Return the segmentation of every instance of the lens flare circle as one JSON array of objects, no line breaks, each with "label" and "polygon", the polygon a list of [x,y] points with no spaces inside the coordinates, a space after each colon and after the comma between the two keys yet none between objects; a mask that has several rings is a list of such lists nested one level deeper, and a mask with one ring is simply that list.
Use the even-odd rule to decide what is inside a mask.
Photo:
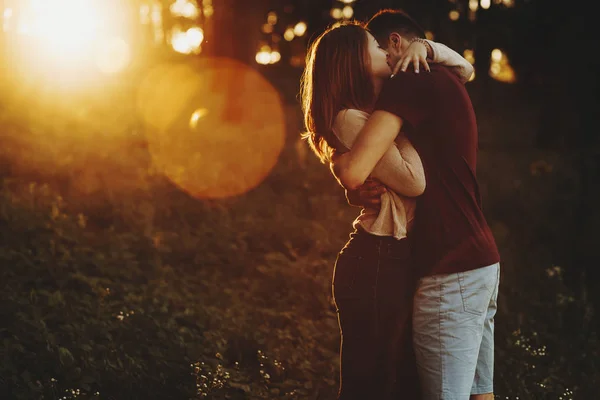
[{"label": "lens flare circle", "polygon": [[223,198],[241,195],[256,187],[265,179],[277,162],[285,142],[285,117],[279,93],[262,75],[252,68],[234,60],[222,58],[207,59],[188,61],[184,64],[164,65],[157,68],[146,77],[138,94],[138,110],[148,129],[148,146],[155,168],[166,176],[178,187],[197,198]]}]

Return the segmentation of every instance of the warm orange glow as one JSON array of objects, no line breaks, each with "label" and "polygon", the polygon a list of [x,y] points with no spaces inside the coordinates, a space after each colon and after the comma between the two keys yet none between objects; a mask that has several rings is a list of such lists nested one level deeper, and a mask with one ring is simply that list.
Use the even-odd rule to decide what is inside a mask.
[{"label": "warm orange glow", "polygon": [[491,5],[491,1],[489,0],[481,0],[480,4],[483,10],[484,9],[489,9]]},{"label": "warm orange glow", "polygon": [[16,29],[20,34],[34,38],[49,54],[60,54],[60,58],[65,61],[74,58],[79,58],[83,52],[88,51],[93,43],[99,36],[98,32],[108,16],[102,14],[98,3],[90,0],[57,0],[53,1],[30,1],[23,4]]},{"label": "warm orange glow", "polygon": [[473,64],[475,63],[474,51],[471,49],[465,49],[463,53],[464,58],[470,63]]},{"label": "warm orange glow", "polygon": [[295,143],[294,146],[297,158],[298,163],[302,169],[305,169],[307,165],[308,151],[309,147],[306,144],[305,140],[301,139],[303,138],[298,138]]},{"label": "warm orange glow", "polygon": [[255,58],[257,63],[264,65],[271,64],[272,57],[271,56],[272,49],[269,45],[263,44],[257,53]]},{"label": "warm orange glow", "polygon": [[204,39],[204,33],[202,29],[198,27],[192,27],[187,30],[186,35],[187,36],[190,43],[194,48],[196,48],[200,47]]},{"label": "warm orange glow", "polygon": [[336,19],[340,19],[344,16],[343,15],[342,9],[338,8],[332,8],[330,13],[332,18]]},{"label": "warm orange glow", "polygon": [[502,60],[503,56],[503,54],[501,50],[499,49],[494,49],[491,53],[491,61],[494,62],[499,62]]},{"label": "warm orange glow", "polygon": [[108,38],[110,39],[103,40],[97,53],[96,62],[99,69],[103,72],[109,74],[119,72],[129,65],[131,58],[130,46],[122,38]]},{"label": "warm orange glow", "polygon": [[255,58],[257,63],[265,65],[278,63],[281,59],[281,54],[276,48],[272,49],[270,45],[263,44],[257,53]]},{"label": "warm orange glow", "polygon": [[193,27],[184,32],[181,31],[179,27],[176,26],[173,30],[171,36],[171,44],[174,50],[180,53],[184,54],[199,53],[201,50],[201,45],[204,39],[204,33],[202,29],[198,27]]},{"label": "warm orange glow", "polygon": [[295,36],[302,36],[306,33],[307,27],[306,23],[302,21],[299,21],[295,26],[293,30]]},{"label": "warm orange glow", "polygon": [[499,81],[509,83],[514,83],[516,80],[516,75],[514,70],[510,64],[507,56],[499,49],[495,49],[491,52],[490,59],[490,64],[489,75],[493,78]]},{"label": "warm orange glow", "polygon": [[190,124],[189,124],[191,129],[196,129],[198,125],[198,121],[202,118],[208,114],[208,110],[205,108],[200,108],[200,109],[195,110],[190,119]]},{"label": "warm orange glow", "polygon": [[479,1],[477,0],[469,0],[469,9],[472,11],[477,11],[477,10],[479,6]]},{"label": "warm orange glow", "polygon": [[431,40],[433,40],[435,36],[433,32],[431,31],[427,31],[425,32],[426,38],[426,39]]},{"label": "warm orange glow", "polygon": [[268,23],[264,23],[262,27],[262,32],[268,34],[273,32],[273,25],[272,25]]},{"label": "warm orange glow", "polygon": [[165,34],[162,15],[162,7],[161,3],[157,1],[153,1],[151,7],[150,18],[153,29],[155,43],[164,43]]},{"label": "warm orange glow", "polygon": [[295,37],[294,29],[290,27],[288,28],[287,28],[283,35],[285,40],[288,41],[292,41]]},{"label": "warm orange glow", "polygon": [[146,25],[150,24],[151,23],[150,12],[150,6],[147,4],[142,4],[140,7],[140,23]]},{"label": "warm orange glow", "polygon": [[11,28],[11,20],[13,16],[13,12],[12,8],[6,8],[3,13],[3,30],[4,32],[8,32]]},{"label": "warm orange glow", "polygon": [[[3,10],[3,29],[13,35],[8,42],[19,54],[21,67],[30,73],[36,70],[55,77],[65,78],[62,82],[81,84],[98,71],[109,74],[120,72],[130,64],[131,52],[131,44],[128,37],[122,37],[123,31],[120,27],[120,15],[124,11],[118,3],[109,5],[104,0],[21,0],[12,2],[19,5],[17,14],[10,7]],[[150,24],[153,20],[153,9],[147,3],[140,10],[140,22]]]},{"label": "warm orange glow", "polygon": [[258,51],[256,55],[255,59],[258,64],[266,65],[271,63],[271,53],[266,51]]},{"label": "warm orange glow", "polygon": [[256,55],[255,59],[257,63],[264,65],[271,64],[275,64],[281,60],[281,55],[278,50],[274,49],[267,45],[262,45]]},{"label": "warm orange glow", "polygon": [[182,65],[165,65],[156,67],[146,76],[139,89],[137,100],[138,112],[145,125],[151,129],[160,132],[166,131],[175,121],[178,116],[182,113],[186,103],[190,101],[199,84],[197,79],[189,82],[185,81],[191,77],[194,79],[195,75],[190,66]]},{"label": "warm orange glow", "polygon": [[267,18],[267,20],[268,24],[273,25],[274,25],[277,23],[278,19],[277,14],[274,12],[269,12]]},{"label": "warm orange glow", "polygon": [[453,10],[449,12],[449,18],[453,21],[457,21],[459,19],[460,15],[460,14],[457,10]]},{"label": "warm orange glow", "polygon": [[171,12],[174,16],[183,17],[191,19],[195,19],[199,17],[199,9],[194,1],[186,0],[176,0],[169,8]]},{"label": "warm orange glow", "polygon": [[219,198],[240,195],[259,185],[275,165],[285,142],[285,119],[279,94],[266,79],[255,70],[236,61],[225,59],[205,59],[196,61],[196,65],[185,64],[160,66],[146,77],[138,94],[138,105],[140,114],[150,129],[148,140],[154,166],[179,187],[195,197],[204,198]]},{"label": "warm orange glow", "polygon": [[352,6],[345,6],[342,10],[342,14],[345,19],[349,19],[353,17],[354,13],[354,10]]},{"label": "warm orange glow", "polygon": [[171,44],[174,50],[179,53],[184,54],[191,54],[193,50],[189,43],[186,35],[182,32],[177,32],[172,34],[171,40]]},{"label": "warm orange glow", "polygon": [[299,56],[295,55],[290,58],[290,65],[294,67],[304,67],[305,65],[305,56]]},{"label": "warm orange glow", "polygon": [[273,64],[274,64],[280,61],[281,59],[281,54],[276,50],[275,50],[270,53],[270,63]]}]

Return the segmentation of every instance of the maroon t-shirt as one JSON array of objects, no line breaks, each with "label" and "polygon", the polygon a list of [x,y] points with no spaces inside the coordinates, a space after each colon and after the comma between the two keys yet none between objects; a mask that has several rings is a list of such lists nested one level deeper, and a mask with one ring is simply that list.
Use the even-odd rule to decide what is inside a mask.
[{"label": "maroon t-shirt", "polygon": [[430,73],[424,71],[419,74],[411,72],[400,73],[385,83],[375,109],[390,112],[402,118],[408,136],[421,157],[425,169],[426,191],[418,198],[414,225],[411,234],[416,264],[422,275],[428,275],[467,271],[499,262],[499,254],[493,236],[483,215],[478,183],[476,177],[476,164],[478,136],[475,114],[468,94],[463,84],[444,66],[432,65]]}]

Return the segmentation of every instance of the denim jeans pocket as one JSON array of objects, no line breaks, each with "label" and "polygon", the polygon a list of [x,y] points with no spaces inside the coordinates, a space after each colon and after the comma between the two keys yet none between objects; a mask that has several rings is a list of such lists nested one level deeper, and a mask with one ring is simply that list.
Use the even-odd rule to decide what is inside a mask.
[{"label": "denim jeans pocket", "polygon": [[479,269],[458,273],[458,280],[464,311],[471,314],[478,315],[482,315],[487,311],[490,304],[491,297],[495,288],[495,281],[497,278],[497,270],[490,270],[490,266]]}]

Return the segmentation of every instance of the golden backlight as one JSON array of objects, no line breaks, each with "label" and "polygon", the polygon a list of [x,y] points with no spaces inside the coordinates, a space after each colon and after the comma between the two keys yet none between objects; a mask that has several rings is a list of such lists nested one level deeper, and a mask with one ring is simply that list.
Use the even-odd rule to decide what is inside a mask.
[{"label": "golden backlight", "polygon": [[67,77],[72,81],[82,80],[89,75],[90,68],[109,74],[122,71],[131,63],[131,44],[121,36],[123,16],[127,9],[123,4],[111,3],[101,0],[21,0],[7,2],[3,15],[3,29],[9,39],[7,43],[19,60],[20,68],[30,72],[44,71],[52,75]]},{"label": "golden backlight", "polygon": [[23,15],[18,27],[19,33],[37,37],[43,40],[49,51],[59,52],[63,55],[75,56],[84,49],[91,39],[95,38],[101,22],[98,17],[98,11],[95,2],[80,0],[61,0],[47,1],[31,0],[23,10]]},{"label": "golden backlight", "polygon": [[496,80],[507,83],[512,83],[516,82],[516,75],[514,70],[510,64],[507,55],[499,49],[494,49],[491,53],[490,60],[490,64],[489,75]]},{"label": "golden backlight", "polygon": [[149,148],[155,168],[166,176],[181,189],[198,198],[223,198],[243,194],[260,184],[275,165],[283,147],[285,138],[285,123],[281,100],[275,88],[255,70],[241,63],[228,59],[214,58],[199,60],[193,64],[162,65],[153,70],[145,79],[138,94],[138,110],[148,129]]}]

